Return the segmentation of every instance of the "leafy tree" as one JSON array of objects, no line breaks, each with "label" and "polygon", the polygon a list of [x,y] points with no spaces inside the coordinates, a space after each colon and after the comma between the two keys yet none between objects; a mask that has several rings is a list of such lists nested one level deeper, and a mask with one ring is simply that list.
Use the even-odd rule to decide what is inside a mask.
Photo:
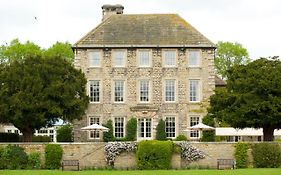
[{"label": "leafy tree", "polygon": [[225,121],[233,127],[238,128],[252,127],[257,128],[263,128],[264,141],[272,141],[274,129],[280,129],[281,127],[281,61],[274,59],[269,60],[269,59],[262,58],[252,62],[247,65],[237,65],[229,70],[226,89],[221,89],[212,96],[210,100],[211,105],[209,112],[219,120]]},{"label": "leafy tree", "polygon": [[22,60],[28,57],[33,56],[40,56],[42,53],[42,51],[39,46],[29,41],[28,41],[25,43],[24,44],[20,43],[18,39],[15,39],[10,42],[10,45],[2,45],[0,48],[0,63],[5,62],[9,62],[15,60]]},{"label": "leafy tree", "polygon": [[247,51],[241,44],[237,43],[225,42],[219,41],[217,45],[217,48],[215,60],[215,67],[217,71],[217,72],[223,79],[227,78],[227,72],[232,66],[237,65],[244,65],[249,63],[250,61],[250,59]]},{"label": "leafy tree", "polygon": [[65,125],[64,125],[58,128],[57,131],[57,141],[60,142],[73,142],[73,126],[71,124],[67,124]]},{"label": "leafy tree", "polygon": [[167,140],[167,138],[165,130],[165,121],[161,119],[160,119],[158,124],[156,128],[156,139],[159,140]]},{"label": "leafy tree", "polygon": [[0,66],[0,121],[11,123],[23,133],[24,141],[31,141],[34,131],[43,127],[47,127],[52,125],[60,118],[66,121],[71,121],[75,119],[79,119],[84,112],[88,104],[88,98],[85,92],[86,86],[86,80],[83,73],[79,70],[75,69],[68,61],[59,57],[55,57],[45,58],[40,55],[33,56],[27,56],[21,60],[16,59],[8,64]]},{"label": "leafy tree", "polygon": [[71,62],[73,62],[74,58],[74,54],[71,48],[71,44],[67,43],[58,42],[45,51],[42,53],[46,56],[44,57],[60,57],[70,61]]}]

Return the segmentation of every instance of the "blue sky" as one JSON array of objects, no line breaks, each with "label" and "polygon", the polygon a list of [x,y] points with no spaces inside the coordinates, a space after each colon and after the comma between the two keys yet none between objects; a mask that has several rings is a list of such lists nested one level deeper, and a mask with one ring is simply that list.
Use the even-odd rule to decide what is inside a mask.
[{"label": "blue sky", "polygon": [[277,55],[281,56],[281,21],[281,0],[187,0],[78,0],[1,0],[0,11],[0,45],[8,43],[14,38],[18,38],[23,42],[29,40],[34,42],[44,48],[49,47],[57,41],[67,41],[73,44],[100,23],[102,17],[101,6],[105,4],[121,4],[125,7],[124,14],[143,14],[166,13],[177,13],[202,33],[213,42],[222,41],[239,42],[248,50],[251,58],[256,59],[260,57],[264,57]]}]

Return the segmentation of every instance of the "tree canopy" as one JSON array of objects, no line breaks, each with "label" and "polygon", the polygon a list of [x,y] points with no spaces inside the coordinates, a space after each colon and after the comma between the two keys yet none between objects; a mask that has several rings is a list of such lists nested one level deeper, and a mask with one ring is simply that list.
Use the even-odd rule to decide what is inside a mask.
[{"label": "tree canopy", "polygon": [[[3,58],[5,61],[0,64],[0,122],[12,123],[16,127],[23,133],[24,139],[26,141],[30,141],[35,130],[36,129],[53,125],[59,118],[64,120],[71,121],[75,119],[79,119],[84,113],[88,103],[88,98],[86,95],[86,80],[83,73],[79,70],[75,69],[68,60],[59,55],[45,56],[40,48],[29,42],[22,44],[18,43],[18,41],[13,41],[10,46],[1,51]],[[21,52],[20,50],[24,50],[26,52]]]},{"label": "tree canopy", "polygon": [[244,65],[249,63],[250,61],[250,59],[247,51],[241,44],[237,43],[225,42],[220,41],[217,43],[217,47],[215,59],[215,66],[217,73],[218,74],[224,79],[228,78],[227,77],[227,72],[232,66],[237,65]]},{"label": "tree canopy", "polygon": [[264,140],[269,141],[273,140],[273,133],[274,129],[280,129],[281,127],[281,61],[276,59],[268,59],[262,58],[245,65],[234,65],[228,72],[228,77],[226,89],[218,89],[215,94],[211,96],[209,113],[218,120],[222,120],[228,122],[232,127],[239,128],[251,127],[258,128],[263,128]]}]

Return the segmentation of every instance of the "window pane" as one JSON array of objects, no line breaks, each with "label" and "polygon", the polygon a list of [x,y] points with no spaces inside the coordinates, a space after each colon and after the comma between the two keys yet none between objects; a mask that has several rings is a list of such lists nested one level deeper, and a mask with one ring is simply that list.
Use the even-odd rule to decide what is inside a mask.
[{"label": "window pane", "polygon": [[176,51],[164,51],[164,60],[165,66],[176,66]]},{"label": "window pane", "polygon": [[[199,124],[199,117],[197,116],[192,116],[194,117],[190,117],[190,126],[193,126]],[[199,131],[190,131],[190,137],[197,138],[199,137]]]},{"label": "window pane", "polygon": [[119,52],[115,52],[114,55],[114,66],[120,67],[124,67],[125,65],[125,52],[123,51],[117,51]]},{"label": "window pane", "polygon": [[175,80],[166,80],[165,83],[165,101],[175,101]]},{"label": "window pane", "polygon": [[150,52],[148,51],[140,51],[138,52],[139,56],[139,66],[142,67],[149,67],[150,65]]},{"label": "window pane", "polygon": [[165,124],[165,129],[167,137],[175,137],[175,117],[166,117]]},{"label": "window pane", "polygon": [[138,119],[138,136],[141,138],[150,138],[152,136],[151,133],[151,119],[145,118],[141,118],[143,119]]},{"label": "window pane", "polygon": [[90,102],[99,102],[100,100],[100,81],[98,80],[91,80],[90,82],[89,80],[90,88]]},{"label": "window pane", "polygon": [[124,102],[124,81],[115,81],[115,83],[114,81],[115,85],[114,92],[115,90],[114,97],[114,101],[117,102]]},{"label": "window pane", "polygon": [[149,81],[147,80],[141,80],[140,83],[140,101],[143,102],[148,102],[149,100]]},{"label": "window pane", "polygon": [[[89,123],[90,125],[95,124],[100,124],[100,118],[98,117],[89,117]],[[90,136],[89,137],[93,139],[94,138],[100,138],[100,134],[99,131],[88,131],[90,132]]]},{"label": "window pane", "polygon": [[114,124],[115,126],[115,137],[120,138],[124,137],[124,118],[122,117],[116,117],[115,120]]},{"label": "window pane", "polygon": [[190,80],[189,83],[189,95],[190,101],[199,101],[199,80]]},{"label": "window pane", "polygon": [[189,66],[199,66],[200,56],[200,52],[198,51],[190,51],[189,54]]},{"label": "window pane", "polygon": [[90,59],[89,57],[90,61],[90,66],[99,67],[100,65],[101,57],[101,53],[99,52],[90,52]]}]

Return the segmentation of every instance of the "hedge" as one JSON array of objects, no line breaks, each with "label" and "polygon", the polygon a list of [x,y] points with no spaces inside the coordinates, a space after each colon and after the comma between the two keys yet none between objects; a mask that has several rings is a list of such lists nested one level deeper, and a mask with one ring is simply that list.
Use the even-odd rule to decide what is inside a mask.
[{"label": "hedge", "polygon": [[249,144],[247,143],[237,142],[239,143],[236,143],[235,147],[235,151],[236,167],[239,168],[247,168],[248,166],[249,160],[248,156],[247,151],[249,148]]},{"label": "hedge", "polygon": [[0,142],[19,142],[19,135],[16,133],[0,133]]},{"label": "hedge", "polygon": [[61,162],[63,151],[60,145],[53,144],[49,144],[45,146],[45,168],[48,169],[59,169],[61,165]]},{"label": "hedge", "polygon": [[1,148],[0,154],[1,152],[0,159],[0,168],[3,169],[24,169],[27,167],[28,161],[28,157],[23,148],[15,145],[9,145],[4,148]]},{"label": "hedge", "polygon": [[171,161],[173,150],[173,143],[170,141],[165,141],[152,140],[148,141],[143,141],[139,142],[136,157],[137,155],[137,165],[138,169],[169,169],[171,165]]},{"label": "hedge", "polygon": [[252,148],[252,152],[254,163],[254,167],[259,168],[276,168],[281,166],[281,149],[279,145],[277,144],[264,143],[260,143],[258,144],[254,144]]}]

